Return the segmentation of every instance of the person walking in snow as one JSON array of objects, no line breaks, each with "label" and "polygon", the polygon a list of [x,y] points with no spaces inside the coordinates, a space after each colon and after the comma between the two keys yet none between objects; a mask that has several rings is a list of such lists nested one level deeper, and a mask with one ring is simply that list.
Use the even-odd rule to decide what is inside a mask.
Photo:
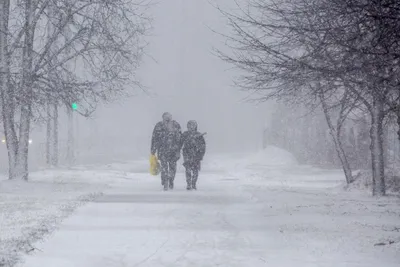
[{"label": "person walking in snow", "polygon": [[196,130],[198,126],[196,121],[192,120],[187,123],[187,131],[184,132],[182,136],[182,149],[184,161],[183,165],[185,166],[186,172],[187,190],[197,190],[197,182],[202,160],[205,154],[206,148],[206,143],[204,137],[205,133],[202,134]]},{"label": "person walking in snow", "polygon": [[172,119],[172,115],[166,111],[162,116],[162,121],[158,122],[155,126],[152,134],[151,147],[151,154],[154,155],[157,153],[158,159],[160,160],[161,170],[161,183],[165,190],[172,189],[174,188],[174,181],[176,173],[177,167],[177,162],[180,158],[181,138],[181,127],[178,122]]}]

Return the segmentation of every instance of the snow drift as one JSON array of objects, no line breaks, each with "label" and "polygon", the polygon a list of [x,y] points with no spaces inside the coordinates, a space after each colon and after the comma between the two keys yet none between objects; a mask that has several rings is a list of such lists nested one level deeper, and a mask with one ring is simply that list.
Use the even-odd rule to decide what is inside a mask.
[{"label": "snow drift", "polygon": [[215,172],[236,172],[241,171],[247,169],[254,169],[265,168],[267,169],[273,167],[295,166],[299,164],[298,163],[295,157],[289,152],[280,148],[273,146],[268,146],[268,147],[256,153],[220,155],[206,155],[203,164],[202,170],[208,172],[210,171]]},{"label": "snow drift", "polygon": [[[372,177],[372,172],[363,170],[361,171],[357,171],[355,175],[355,181],[349,185],[345,185],[345,189],[352,191],[360,191],[371,192],[373,184]],[[385,182],[387,193],[392,194],[400,194],[400,170],[397,168],[392,168],[388,167],[385,171]]]},{"label": "snow drift", "polygon": [[249,157],[247,160],[246,165],[250,167],[255,166],[290,166],[297,165],[298,163],[295,157],[289,152],[283,149],[273,146],[268,146],[268,147],[260,151],[254,155]]}]

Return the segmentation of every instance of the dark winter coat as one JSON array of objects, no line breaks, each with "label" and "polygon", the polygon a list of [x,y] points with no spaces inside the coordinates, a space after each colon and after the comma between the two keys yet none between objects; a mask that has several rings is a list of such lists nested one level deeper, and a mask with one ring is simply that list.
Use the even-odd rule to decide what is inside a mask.
[{"label": "dark winter coat", "polygon": [[159,160],[164,161],[178,161],[180,157],[181,138],[182,134],[180,124],[173,120],[168,124],[162,122],[158,122],[154,128],[152,136],[151,145],[151,153],[153,154],[157,153]]},{"label": "dark winter coat", "polygon": [[190,132],[192,131],[187,131],[183,133],[182,138],[182,147],[183,153],[184,163],[192,163],[199,162],[204,159],[203,158],[205,154],[206,148],[206,143],[204,138],[204,134],[202,134],[196,131]]}]

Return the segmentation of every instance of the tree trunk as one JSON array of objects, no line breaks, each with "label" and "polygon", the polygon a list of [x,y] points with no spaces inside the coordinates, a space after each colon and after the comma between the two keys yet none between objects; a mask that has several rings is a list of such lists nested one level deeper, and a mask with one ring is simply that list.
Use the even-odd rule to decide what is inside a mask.
[{"label": "tree trunk", "polygon": [[[397,134],[399,142],[400,142],[400,104],[399,102],[397,109],[397,123],[398,129]],[[399,93],[400,95],[400,92]]]},{"label": "tree trunk", "polygon": [[52,165],[55,167],[59,166],[58,165],[58,108],[57,103],[54,103],[53,105],[53,109],[52,124],[53,128],[52,145],[53,150],[52,153]]},{"label": "tree trunk", "polygon": [[[398,140],[397,145],[397,149],[395,149],[396,162],[400,162],[400,103],[398,104],[397,115],[397,128],[398,126],[397,137]],[[400,94],[400,91],[399,92]]]},{"label": "tree trunk", "polygon": [[320,98],[324,113],[329,129],[329,132],[333,140],[334,146],[342,166],[342,168],[344,172],[347,184],[351,184],[354,180],[352,173],[351,168],[344,150],[343,145],[341,141],[341,125],[339,125],[336,129],[333,124],[330,116],[328,107],[323,96],[320,97]]},{"label": "tree trunk", "polygon": [[373,192],[372,192],[374,196],[384,196],[386,192],[385,184],[384,171],[384,161],[383,138],[383,122],[384,114],[383,110],[384,108],[382,100],[375,96],[374,102],[371,108],[371,129],[370,127],[371,145],[370,147],[371,151],[372,166],[373,186]]},{"label": "tree trunk", "polygon": [[47,97],[48,101],[47,104],[47,108],[46,127],[47,125],[46,132],[46,162],[47,166],[50,166],[51,165],[52,153],[51,147],[52,141],[52,127],[51,118],[52,114],[51,113],[50,94],[49,93]]},{"label": "tree trunk", "polygon": [[[74,118],[73,110],[71,104],[73,103],[70,103],[66,106],[67,110],[68,121],[67,136],[67,163],[69,167],[72,167],[75,161],[74,148],[74,126],[73,122]],[[64,32],[64,34],[68,40],[71,38],[72,32],[69,27],[65,27]],[[67,62],[65,67],[67,70],[71,70],[71,67],[70,62]],[[70,52],[71,48],[69,47],[64,50],[67,56]]]},{"label": "tree trunk", "polygon": [[20,130],[19,135],[19,143],[17,155],[16,174],[16,178],[22,179],[24,180],[28,180],[28,164],[29,142],[30,120],[31,112],[31,108],[30,104],[28,105],[23,105],[21,108]]},{"label": "tree trunk", "polygon": [[[46,144],[47,154],[47,161],[48,165],[54,167],[58,166],[58,108],[57,104],[58,104],[56,97],[53,92],[49,92],[47,98],[48,103],[47,124],[47,140]],[[57,51],[57,41],[52,40],[52,36],[55,31],[54,26],[55,22],[53,20],[54,14],[54,8],[55,8],[53,4],[48,4],[47,9],[49,16],[48,20],[47,33],[48,42],[51,44],[50,49],[51,52],[48,56],[48,62],[49,60],[48,69],[49,75],[54,81],[58,80],[54,74],[53,66],[54,67],[53,61],[51,55]],[[54,85],[57,87],[60,85],[56,84]]]},{"label": "tree trunk", "polygon": [[0,2],[0,81],[1,103],[1,107],[3,123],[4,132],[8,154],[9,170],[9,179],[12,179],[16,177],[15,169],[17,160],[18,141],[14,125],[15,114],[14,89],[10,83],[10,68],[11,56],[9,52],[7,34],[9,31],[8,27],[10,6],[10,1],[8,0]]},{"label": "tree trunk", "polygon": [[383,149],[384,167],[385,169],[387,168],[390,161],[391,161],[390,156],[390,148],[389,150],[390,142],[390,125],[382,125],[383,129],[382,130],[382,135],[383,141],[382,145]]},{"label": "tree trunk", "polygon": [[34,31],[32,23],[33,11],[32,0],[25,0],[25,34],[22,61],[22,86],[21,90],[23,99],[22,101],[21,108],[19,136],[19,140],[17,153],[16,172],[16,178],[28,180],[28,164],[29,142],[30,127],[32,98],[32,74],[33,51]]},{"label": "tree trunk", "polygon": [[366,169],[370,168],[371,164],[370,153],[370,134],[368,133],[370,128],[370,123],[364,114],[363,116],[357,125],[357,135],[356,140],[357,152],[358,168],[366,170]]}]

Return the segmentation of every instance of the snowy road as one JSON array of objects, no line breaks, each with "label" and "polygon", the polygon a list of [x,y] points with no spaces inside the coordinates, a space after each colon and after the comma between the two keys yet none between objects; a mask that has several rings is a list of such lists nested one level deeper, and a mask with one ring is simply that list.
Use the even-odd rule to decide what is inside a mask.
[{"label": "snowy road", "polygon": [[145,266],[149,267],[168,266],[205,266],[248,267],[266,266],[273,267],[294,266],[298,267],[353,266],[366,267],[373,266],[400,267],[400,252],[393,246],[373,246],[376,239],[375,224],[383,221],[389,225],[399,223],[398,214],[378,213],[382,207],[378,206],[370,212],[360,211],[360,203],[336,196],[309,192],[308,190],[286,191],[274,188],[247,185],[231,176],[203,172],[199,186],[199,192],[189,192],[185,191],[183,174],[177,174],[175,191],[162,192],[158,181],[144,174],[142,178],[126,182],[110,190],[100,199],[81,208],[72,216],[64,221],[59,230],[54,233],[45,241],[35,245],[38,249],[34,254],[26,257],[23,267],[120,267]]}]

